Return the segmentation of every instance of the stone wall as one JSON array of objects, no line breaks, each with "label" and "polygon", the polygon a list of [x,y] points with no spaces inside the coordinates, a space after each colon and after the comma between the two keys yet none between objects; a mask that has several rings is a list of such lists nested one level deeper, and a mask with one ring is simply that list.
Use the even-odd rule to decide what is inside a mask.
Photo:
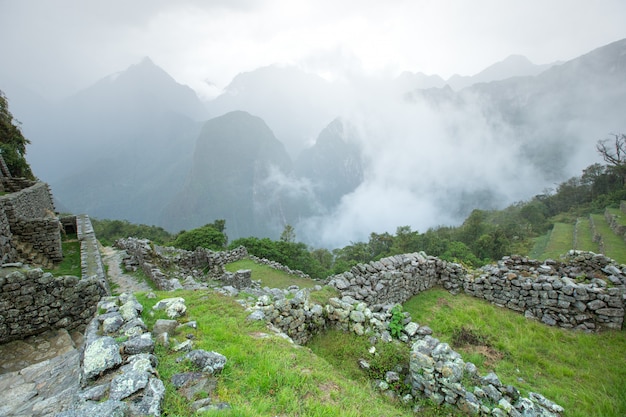
[{"label": "stone wall", "polygon": [[[607,210],[605,210],[604,216],[611,229],[616,235],[620,237],[626,241],[626,225],[622,224],[617,215],[612,214]],[[626,202],[622,202],[620,207],[622,212],[624,213],[621,215],[626,217]]]},{"label": "stone wall", "polygon": [[489,265],[471,273],[458,264],[446,262],[422,253],[399,255],[366,264],[359,264],[343,274],[330,277],[329,284],[339,290],[341,294],[373,306],[403,303],[411,297],[436,285],[442,286],[452,292],[464,291],[469,294],[525,314],[528,318],[536,318],[549,325],[586,330],[594,330],[603,328],[618,329],[623,327],[626,286],[626,266],[620,266],[609,258],[588,252],[571,251],[566,262],[548,261],[544,263],[516,256],[506,257],[495,265]]},{"label": "stone wall", "polygon": [[[0,196],[0,232],[2,233],[0,241],[1,258],[3,263],[19,261],[19,254],[20,244],[30,245],[35,251],[44,256],[50,261],[57,262],[62,259],[61,228],[59,221],[54,214],[55,210],[51,193],[47,184],[39,182],[34,182],[22,179],[26,188],[14,190],[18,186],[14,182],[21,179],[9,178],[2,178],[3,188],[11,190],[11,194]],[[8,180],[11,184],[7,185]]]},{"label": "stone wall", "polygon": [[[479,374],[476,365],[465,361],[448,345],[431,336],[433,330],[412,321],[408,313],[404,313],[403,327],[397,341],[393,339],[389,331],[393,314],[390,306],[369,306],[346,295],[341,298],[330,298],[328,303],[324,306],[310,302],[309,290],[298,290],[291,299],[285,297],[279,292],[260,296],[253,307],[249,319],[266,320],[286,334],[296,343],[304,344],[315,334],[329,326],[361,335],[367,335],[372,343],[370,354],[376,350],[376,343],[405,343],[412,348],[402,372],[406,379],[399,374],[396,368],[385,373],[385,381],[375,381],[374,385],[392,398],[397,394],[390,389],[393,384],[402,380],[411,386],[411,394],[402,396],[402,402],[408,403],[418,396],[428,397],[436,404],[445,403],[458,408],[469,415],[545,417],[555,417],[561,415],[563,408],[539,394],[531,392],[528,397],[522,397],[518,389],[510,385],[502,384],[496,374],[491,373],[483,377]],[[359,359],[359,365],[366,370],[369,365],[366,359]]]},{"label": "stone wall", "polygon": [[178,278],[170,278],[162,271],[175,269],[177,274],[181,276],[191,276],[198,280],[203,281],[210,279],[223,279],[230,280],[234,283],[250,281],[239,277],[226,276],[225,265],[244,258],[248,256],[246,248],[242,246],[229,251],[214,251],[203,248],[198,248],[194,251],[188,251],[171,247],[165,247],[156,245],[145,239],[127,238],[116,241],[115,245],[119,248],[125,250],[130,257],[125,264],[127,269],[139,268],[152,280],[159,289],[166,290],[171,290],[182,287]]},{"label": "stone wall", "polygon": [[626,285],[626,267],[620,267],[607,257],[586,252],[571,251],[566,262],[548,261],[544,263],[519,256],[506,257],[495,265],[489,265],[482,268],[475,273],[466,276],[463,289],[466,293],[524,314],[529,318],[536,318],[549,325],[557,325],[564,328],[574,328],[582,330],[595,330],[601,328],[622,329],[624,315],[624,297]]},{"label": "stone wall", "polygon": [[0,343],[22,339],[49,329],[62,328],[70,330],[82,330],[92,318],[96,311],[96,306],[101,297],[106,295],[106,290],[97,278],[80,279],[72,276],[54,277],[49,273],[44,273],[41,269],[21,270],[16,270],[9,273],[7,269],[3,269],[0,278]]},{"label": "stone wall", "polygon": [[349,271],[329,278],[329,284],[339,290],[343,296],[348,296],[371,305],[403,303],[411,297],[436,285],[440,285],[451,291],[458,290],[462,285],[462,279],[467,272],[461,265],[444,261],[420,252],[393,256],[365,264],[358,264]]}]

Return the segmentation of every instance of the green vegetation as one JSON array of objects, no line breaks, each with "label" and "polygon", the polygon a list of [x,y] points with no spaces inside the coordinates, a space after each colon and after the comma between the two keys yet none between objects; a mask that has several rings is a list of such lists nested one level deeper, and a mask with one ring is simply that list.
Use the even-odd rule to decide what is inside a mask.
[{"label": "green vegetation", "polygon": [[593,237],[591,232],[591,228],[589,218],[578,218],[575,228],[576,238],[576,244],[574,249],[578,250],[582,250],[591,251],[595,253],[599,251],[597,243],[593,241]]},{"label": "green vegetation", "polygon": [[[163,312],[158,312],[152,316],[148,313],[159,298],[178,296],[185,297],[187,308],[187,319],[197,321],[198,329],[194,331],[194,344],[196,348],[219,352],[227,357],[228,361],[223,371],[219,376],[215,392],[210,394],[215,402],[224,401],[231,405],[232,409],[206,413],[207,416],[266,416],[289,415],[324,416],[408,416],[413,414],[374,391],[367,382],[353,380],[337,370],[330,363],[306,348],[299,348],[278,337],[267,334],[267,330],[262,323],[246,321],[247,312],[233,299],[216,294],[199,291],[178,291],[174,293],[157,293],[157,299],[148,299],[142,294],[137,295],[144,308],[143,318],[148,326],[152,326],[157,318],[164,318]],[[159,346],[156,351],[159,358],[158,371],[167,388],[162,414],[170,416],[187,416],[193,414],[188,407],[189,402],[178,394],[170,382],[171,375],[189,370],[186,362],[175,362],[182,355]],[[175,334],[174,338],[183,341],[185,334]],[[209,393],[199,393],[198,397],[206,397]]]},{"label": "green vegetation", "polygon": [[64,236],[62,243],[63,259],[60,263],[56,265],[51,269],[45,271],[51,273],[56,276],[63,276],[68,275],[81,277],[82,273],[81,268],[81,262],[80,243],[77,239],[77,235],[70,235]]},{"label": "green vegetation", "polygon": [[404,327],[403,325],[404,315],[402,311],[402,306],[398,304],[391,309],[391,317],[389,325],[389,329],[391,336],[398,338],[402,335],[402,331]]},{"label": "green vegetation", "polygon": [[20,127],[20,123],[14,119],[9,109],[8,100],[3,92],[0,89],[0,152],[12,176],[17,177],[21,177],[34,180],[35,178],[28,163],[25,158],[26,152],[26,146],[31,142],[23,136]]},{"label": "green vegetation", "polygon": [[604,216],[600,214],[592,214],[591,217],[596,228],[596,232],[601,235],[604,248],[604,254],[614,259],[620,263],[626,263],[626,243],[621,237],[616,235],[610,228]]},{"label": "green vegetation", "polygon": [[199,228],[188,231],[181,231],[171,243],[172,246],[185,250],[192,251],[199,247],[219,251],[224,249],[227,241],[227,236],[223,233],[225,221],[223,220],[218,220],[211,224],[207,224]]},{"label": "green vegetation", "polygon": [[319,283],[311,279],[303,278],[283,272],[262,264],[257,263],[250,259],[244,259],[226,265],[226,270],[230,272],[236,272],[237,270],[248,269],[252,271],[252,280],[260,280],[263,287],[278,288],[286,288],[292,285],[296,285],[301,288],[311,288]]},{"label": "green vegetation", "polygon": [[605,417],[626,415],[626,392],[623,385],[626,380],[626,331],[608,331],[596,334],[578,332],[546,326],[538,322],[528,320],[522,315],[462,294],[454,296],[442,289],[432,289],[414,297],[405,303],[404,307],[417,323],[427,323],[433,330],[436,337],[451,344],[464,358],[478,366],[482,374],[495,371],[504,383],[516,386],[526,395],[529,391],[538,392],[563,406],[566,411],[565,416],[575,417],[592,416]]},{"label": "green vegetation", "polygon": [[229,246],[230,250],[240,246],[244,246],[250,254],[260,258],[264,258],[278,262],[288,267],[293,270],[299,270],[307,274],[313,278],[324,278],[329,275],[330,271],[320,260],[320,257],[314,254],[321,252],[331,254],[325,249],[314,251],[309,250],[305,244],[285,240],[273,241],[268,238],[264,238],[249,237],[235,240]]},{"label": "green vegetation", "polygon": [[157,244],[163,245],[173,240],[174,236],[162,228],[157,226],[138,225],[130,223],[125,220],[113,220],[90,218],[95,233],[99,241],[105,246],[112,246],[115,241],[122,238],[134,237],[144,239],[148,239]]},{"label": "green vegetation", "polygon": [[566,253],[573,248],[574,225],[563,223],[555,223],[553,228],[549,235],[549,239],[543,254],[539,255],[539,259],[559,259],[560,256]]}]

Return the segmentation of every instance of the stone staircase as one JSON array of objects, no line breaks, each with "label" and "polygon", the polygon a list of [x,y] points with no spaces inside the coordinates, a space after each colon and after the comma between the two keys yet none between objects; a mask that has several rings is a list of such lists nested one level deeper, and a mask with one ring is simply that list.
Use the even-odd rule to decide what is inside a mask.
[{"label": "stone staircase", "polygon": [[29,243],[25,242],[17,241],[15,246],[18,253],[20,259],[25,263],[29,264],[34,267],[40,267],[44,269],[51,269],[54,267],[54,263],[44,255],[39,252]]}]

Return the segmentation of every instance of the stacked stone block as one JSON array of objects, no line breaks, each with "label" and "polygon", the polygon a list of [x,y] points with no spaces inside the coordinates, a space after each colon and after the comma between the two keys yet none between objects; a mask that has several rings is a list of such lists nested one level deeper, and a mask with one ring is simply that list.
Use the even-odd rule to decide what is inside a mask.
[{"label": "stacked stone block", "polygon": [[40,269],[33,269],[25,271],[16,270],[0,277],[0,343],[22,339],[49,329],[64,328],[71,331],[84,328],[96,312],[96,306],[101,297],[106,295],[106,290],[97,278],[91,278],[80,280],[74,276],[54,277],[49,273],[45,273]]}]

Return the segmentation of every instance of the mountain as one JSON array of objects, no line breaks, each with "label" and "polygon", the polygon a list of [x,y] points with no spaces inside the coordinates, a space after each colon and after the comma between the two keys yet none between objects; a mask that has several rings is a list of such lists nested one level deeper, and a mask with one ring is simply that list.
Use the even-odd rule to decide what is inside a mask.
[{"label": "mountain", "polygon": [[194,142],[206,112],[203,104],[189,87],[180,84],[149,59],[145,59],[122,72],[103,78],[90,87],[56,104],[52,110],[53,117],[48,116],[40,136],[31,137],[33,155],[40,155],[32,161],[36,175],[49,183],[61,204],[73,212],[84,212],[96,217],[120,218],[135,222],[149,223],[156,222],[159,212],[155,207],[162,207],[173,193],[181,188],[190,163]]},{"label": "mountain", "polygon": [[331,122],[319,135],[314,145],[301,153],[295,162],[295,172],[296,176],[310,181],[317,199],[328,212],[336,207],[343,196],[352,192],[361,184],[364,178],[364,165],[356,129],[346,121],[339,118]]},{"label": "mountain", "polygon": [[[536,170],[542,177],[551,182],[564,180],[595,160],[593,150],[596,142],[612,132],[626,131],[626,120],[623,116],[626,99],[626,39],[593,50],[584,55],[561,64],[556,64],[534,76],[518,76],[485,83],[477,83],[457,92],[448,87],[412,91],[405,96],[409,101],[426,103],[439,111],[469,112],[476,109],[490,122],[494,132],[499,132],[502,142],[517,150],[516,158]],[[489,73],[496,74],[493,65]]]},{"label": "mountain", "polygon": [[242,111],[235,111],[206,121],[198,137],[193,155],[193,162],[187,182],[180,193],[176,193],[165,209],[161,221],[168,229],[175,230],[197,227],[218,219],[226,219],[228,237],[266,236],[279,234],[285,224],[279,224],[281,220],[282,203],[268,182],[268,178],[274,173],[289,173],[292,169],[291,161],[281,142],[277,140],[272,132],[262,119]]},{"label": "mountain", "polygon": [[269,124],[276,136],[284,145],[292,157],[297,155],[310,144],[327,123],[339,114],[336,101],[337,87],[317,75],[307,73],[295,67],[271,65],[237,75],[221,95],[206,104],[212,118],[231,111],[240,110],[259,116]]},{"label": "mountain", "polygon": [[535,76],[548,69],[555,64],[535,65],[527,58],[521,55],[510,55],[509,57],[486,68],[480,72],[472,76],[461,76],[456,74],[449,78],[446,82],[451,88],[457,91],[475,84],[502,80],[514,77],[529,76]]}]

